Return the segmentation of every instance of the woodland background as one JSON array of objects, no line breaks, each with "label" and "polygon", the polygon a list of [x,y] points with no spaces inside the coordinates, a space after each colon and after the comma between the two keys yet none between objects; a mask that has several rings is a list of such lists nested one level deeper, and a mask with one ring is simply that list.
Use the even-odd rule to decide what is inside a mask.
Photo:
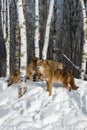
[{"label": "woodland background", "polygon": [[[65,54],[75,65],[80,67],[81,69],[82,60],[84,37],[84,28],[83,13],[83,9],[81,4],[81,0],[55,0],[51,22],[50,34],[49,43],[47,54],[47,59],[50,59],[63,62],[67,67],[73,73],[74,77],[79,78],[80,76],[80,72],[73,67],[71,63],[64,58],[58,50],[56,50],[57,48]],[[8,54],[7,51],[6,44],[9,44],[9,51],[10,49],[9,58],[10,64],[9,66],[10,70],[10,74],[14,72],[14,70],[20,67],[20,55],[21,57],[20,50],[20,36],[19,23],[17,7],[17,0],[0,0],[0,76],[6,76],[6,71],[7,67],[6,63],[7,61],[6,59]],[[21,0],[23,3],[23,8],[25,20],[26,27],[27,47],[27,62],[29,62],[34,55],[35,57],[35,37],[34,39],[35,31],[35,0]],[[40,35],[39,44],[40,54],[40,58],[42,58],[42,48],[43,50],[45,32],[46,24],[47,17],[49,12],[48,13],[50,2],[50,0],[39,0],[39,22],[40,26],[39,27]],[[86,11],[86,17],[87,15],[87,0],[84,0],[85,7]],[[86,56],[86,61],[87,59],[87,54]],[[86,70],[87,72],[87,68],[86,66]],[[25,41],[24,44],[26,44]]]}]

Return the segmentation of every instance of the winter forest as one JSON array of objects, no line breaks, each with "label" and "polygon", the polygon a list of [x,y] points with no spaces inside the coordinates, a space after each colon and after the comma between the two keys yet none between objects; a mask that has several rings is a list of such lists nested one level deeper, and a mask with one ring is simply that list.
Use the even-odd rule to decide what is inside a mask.
[{"label": "winter forest", "polygon": [[[0,130],[87,130],[87,0],[0,0]],[[37,78],[37,80],[33,79]]]},{"label": "winter forest", "polygon": [[[87,0],[0,0],[0,69],[0,76],[3,77],[7,75],[11,74],[15,71],[14,70],[20,67],[26,66],[27,62],[29,62],[33,56],[36,56],[45,59],[50,59],[58,61],[62,61],[72,73],[74,77],[79,78],[86,79],[87,67],[87,16]],[[25,60],[23,63],[23,59]]]}]

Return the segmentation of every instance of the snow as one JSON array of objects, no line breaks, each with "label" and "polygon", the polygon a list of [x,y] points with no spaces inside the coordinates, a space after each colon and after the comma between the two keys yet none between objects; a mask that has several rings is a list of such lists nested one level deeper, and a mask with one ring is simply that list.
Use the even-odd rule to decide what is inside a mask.
[{"label": "snow", "polygon": [[49,96],[49,94],[46,90],[46,83],[42,81],[36,82],[35,82],[28,80],[26,82],[27,88],[27,92],[20,98],[18,98],[18,96],[19,84],[14,84],[9,87],[7,87],[7,83],[6,78],[0,78],[0,130],[87,130],[87,81],[84,81],[79,79],[75,79],[76,85],[80,87],[79,88],[78,90],[69,92],[69,91],[60,84],[53,84],[53,92],[52,96]]}]

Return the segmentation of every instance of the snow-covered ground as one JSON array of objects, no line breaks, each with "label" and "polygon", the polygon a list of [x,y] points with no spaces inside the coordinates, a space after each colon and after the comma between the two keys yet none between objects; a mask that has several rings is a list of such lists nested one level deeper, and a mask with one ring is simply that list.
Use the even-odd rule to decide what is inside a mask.
[{"label": "snow-covered ground", "polygon": [[46,83],[41,81],[39,82],[35,82],[27,80],[26,85],[27,83],[27,91],[22,98],[18,98],[18,92],[19,86],[18,84],[14,84],[9,87],[7,87],[7,84],[6,79],[2,78],[0,78],[0,130],[87,130],[87,81],[83,81],[78,79],[75,79],[76,83],[79,87],[79,89],[75,91],[67,92],[69,91],[65,88],[63,88],[61,84],[54,84],[53,87],[53,92],[52,96],[49,96],[48,92],[46,90]]}]

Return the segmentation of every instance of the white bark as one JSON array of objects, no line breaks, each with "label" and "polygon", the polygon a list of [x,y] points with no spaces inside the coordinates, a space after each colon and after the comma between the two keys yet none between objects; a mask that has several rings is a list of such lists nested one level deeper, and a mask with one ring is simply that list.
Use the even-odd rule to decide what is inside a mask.
[{"label": "white bark", "polygon": [[83,78],[84,80],[86,68],[87,56],[87,23],[86,10],[85,5],[83,0],[80,0],[82,8],[83,13],[82,11],[83,17],[83,25],[84,35],[83,48],[82,60],[81,71],[82,69],[81,74],[80,76],[82,80]]},{"label": "white bark", "polygon": [[3,30],[3,20],[4,22],[3,13],[4,8],[3,1],[3,0],[1,2],[1,16],[2,28],[2,32]]},{"label": "white bark", "polygon": [[6,0],[2,0],[1,3],[2,1],[1,6],[1,12],[2,24],[3,35],[4,41],[6,38]]},{"label": "white bark", "polygon": [[54,0],[50,0],[50,3],[48,16],[47,20],[45,33],[44,44],[42,54],[42,58],[45,59],[47,58],[47,52],[49,41],[50,30],[51,20],[53,12]]},{"label": "white bark", "polygon": [[26,27],[24,15],[23,9],[23,5],[22,0],[17,0],[17,7],[18,19],[19,23],[20,35],[20,40],[21,44],[20,48],[21,46],[20,52],[21,50],[20,64],[20,69],[22,73],[22,77],[24,77],[26,72],[25,68],[27,63],[27,44],[26,31]]},{"label": "white bark", "polygon": [[8,16],[7,20],[8,18],[7,27],[8,25],[7,29],[7,33],[8,31],[7,35],[6,44],[5,42],[7,55],[6,64],[6,72],[7,70],[6,74],[9,75],[10,71],[10,19],[9,8],[10,2],[11,1],[7,0],[7,18]]},{"label": "white bark", "polygon": [[39,0],[35,0],[35,56],[38,57],[39,57],[39,37],[40,39],[39,30]]},{"label": "white bark", "polygon": [[7,37],[6,32],[6,21],[7,23],[6,18],[6,0],[3,1],[3,7],[4,5],[3,10],[4,8],[3,13],[3,19],[4,17],[3,22],[3,35],[5,41],[6,39],[6,35]]},{"label": "white bark", "polygon": [[[2,0],[1,2],[3,3],[1,3],[2,6],[1,6],[2,8],[1,8],[1,18],[3,19],[1,21],[2,21],[2,32],[3,32],[3,37],[5,41],[5,46],[6,46],[6,54],[7,54],[7,57],[6,57],[6,74],[9,75],[9,72],[10,72],[10,65],[9,65],[9,53],[10,53],[10,45],[9,45],[10,43],[9,3],[10,3],[10,0]],[[7,32],[6,32],[6,28],[7,28]],[[7,10],[6,10],[6,7],[7,7]],[[6,19],[6,16],[7,16],[7,19]],[[8,20],[8,21],[7,20]]]}]

